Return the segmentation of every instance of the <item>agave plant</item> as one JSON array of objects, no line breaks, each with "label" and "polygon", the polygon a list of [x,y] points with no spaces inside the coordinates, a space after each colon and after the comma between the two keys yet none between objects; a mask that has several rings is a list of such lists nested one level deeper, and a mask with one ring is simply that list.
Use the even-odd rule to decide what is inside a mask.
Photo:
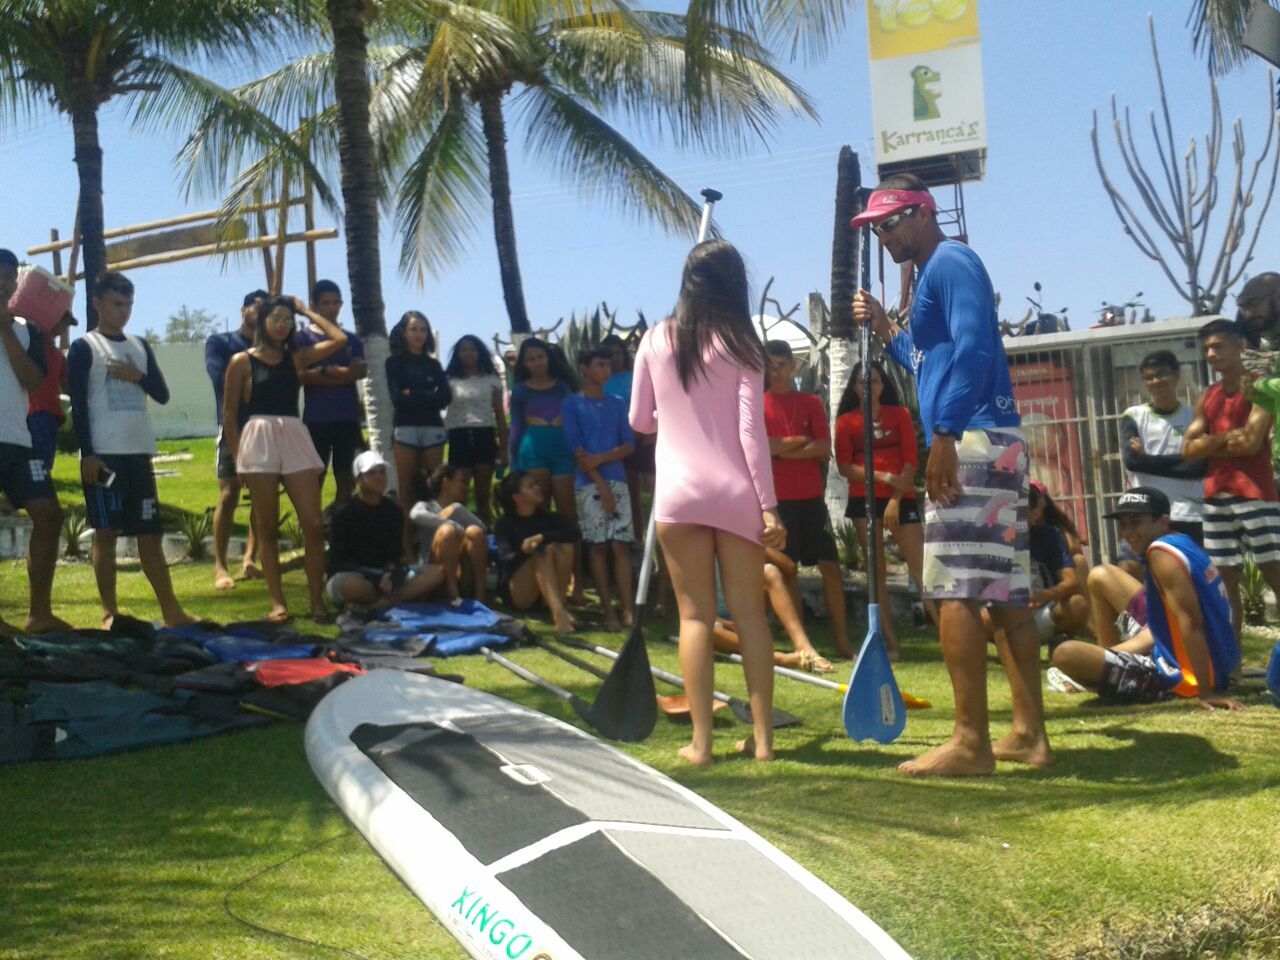
[{"label": "agave plant", "polygon": [[191,513],[185,511],[181,513],[179,522],[180,532],[188,539],[187,555],[190,560],[197,561],[205,559],[206,553],[204,542],[212,533],[214,507],[208,507],[202,512]]},{"label": "agave plant", "polygon": [[62,529],[62,535],[65,541],[64,554],[67,558],[76,559],[82,557],[80,538],[89,528],[85,509],[79,506],[72,506],[67,508],[64,514]]},{"label": "agave plant", "polygon": [[1243,619],[1247,624],[1258,625],[1265,623],[1266,617],[1266,596],[1267,584],[1257,565],[1250,557],[1245,562],[1242,568],[1240,580],[1240,589]]}]

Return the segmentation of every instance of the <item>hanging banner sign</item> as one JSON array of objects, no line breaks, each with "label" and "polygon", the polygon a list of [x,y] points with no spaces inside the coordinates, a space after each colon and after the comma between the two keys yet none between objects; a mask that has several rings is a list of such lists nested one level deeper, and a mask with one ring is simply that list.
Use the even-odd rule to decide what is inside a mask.
[{"label": "hanging banner sign", "polygon": [[977,0],[868,0],[869,50],[876,162],[880,168],[926,158],[976,152],[985,154],[987,144]]}]

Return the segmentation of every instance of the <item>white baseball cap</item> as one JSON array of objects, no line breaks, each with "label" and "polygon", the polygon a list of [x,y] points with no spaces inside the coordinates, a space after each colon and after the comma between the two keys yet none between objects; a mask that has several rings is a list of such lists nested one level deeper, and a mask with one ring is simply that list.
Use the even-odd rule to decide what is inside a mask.
[{"label": "white baseball cap", "polygon": [[368,450],[360,453],[353,461],[353,476],[357,478],[378,467],[387,467],[387,462],[377,450]]}]

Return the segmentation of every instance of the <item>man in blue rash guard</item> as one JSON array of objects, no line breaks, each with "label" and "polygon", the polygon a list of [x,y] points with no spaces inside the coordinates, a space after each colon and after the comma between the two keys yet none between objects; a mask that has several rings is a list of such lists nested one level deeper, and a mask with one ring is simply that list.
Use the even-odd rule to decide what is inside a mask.
[{"label": "man in blue rash guard", "polygon": [[[947,776],[991,774],[998,758],[1047,767],[1053,758],[1044,726],[1038,639],[1030,608],[1030,564],[1027,533],[1028,459],[999,330],[992,284],[980,259],[967,245],[945,238],[935,218],[936,205],[922,180],[900,173],[880,183],[852,225],[868,224],[896,263],[912,262],[916,272],[909,331],[894,327],[880,303],[864,290],[854,300],[854,321],[869,324],[886,345],[888,355],[915,375],[922,423],[930,447],[926,470],[925,543],[922,594],[939,602],[941,646],[955,695],[956,721],[950,740],[899,766],[907,774]],[[986,683],[987,634],[980,615],[984,604],[1005,638],[997,646],[1010,684],[1013,707],[1012,732],[994,743],[990,740]]]}]

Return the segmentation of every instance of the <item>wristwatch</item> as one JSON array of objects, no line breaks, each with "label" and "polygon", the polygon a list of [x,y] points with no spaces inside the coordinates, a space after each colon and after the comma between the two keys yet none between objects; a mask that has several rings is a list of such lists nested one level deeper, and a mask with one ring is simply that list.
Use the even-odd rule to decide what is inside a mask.
[{"label": "wristwatch", "polygon": [[934,436],[938,436],[950,438],[956,440],[960,439],[960,435],[955,431],[950,428],[936,425],[933,431]]}]

